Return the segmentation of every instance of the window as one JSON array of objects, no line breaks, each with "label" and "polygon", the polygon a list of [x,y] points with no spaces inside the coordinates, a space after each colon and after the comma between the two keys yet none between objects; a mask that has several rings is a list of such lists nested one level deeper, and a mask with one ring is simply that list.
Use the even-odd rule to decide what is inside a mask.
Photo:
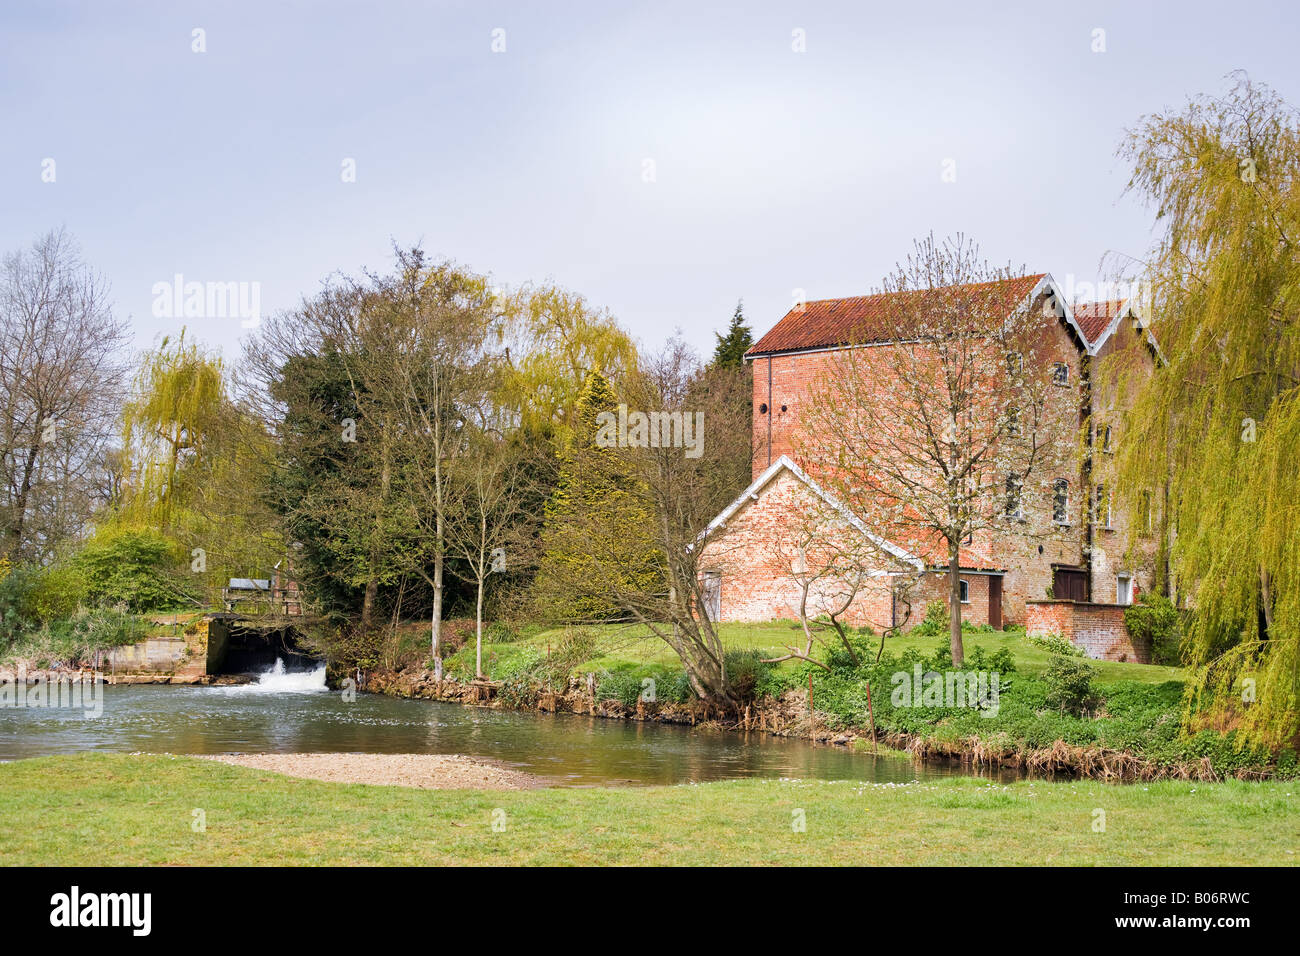
[{"label": "window", "polygon": [[1106,453],[1113,453],[1112,442],[1112,427],[1108,424],[1101,427],[1101,443],[1102,451]]},{"label": "window", "polygon": [[1019,377],[1023,372],[1024,359],[1022,354],[1018,352],[1009,352],[1006,357],[1007,361],[1007,370],[1009,375],[1014,378]]},{"label": "window", "polygon": [[1142,534],[1147,535],[1151,534],[1153,525],[1152,516],[1152,506],[1150,493],[1143,491],[1140,497],[1139,506],[1139,527]]},{"label": "window", "polygon": [[1064,479],[1056,479],[1053,485],[1053,522],[1060,525],[1069,525],[1069,482]]},{"label": "window", "polygon": [[1021,489],[1023,481],[1015,474],[1007,475],[1006,484],[1006,503],[1005,516],[1010,519],[1019,520],[1023,518]]},{"label": "window", "polygon": [[1131,576],[1125,574],[1117,575],[1116,582],[1116,603],[1122,605],[1129,605],[1133,603],[1133,584]]},{"label": "window", "polygon": [[964,604],[969,603],[969,584],[967,580],[962,580],[959,582],[960,588],[960,602]]},{"label": "window", "polygon": [[1070,372],[1068,364],[1059,362],[1053,364],[1052,371],[1052,380],[1055,385],[1068,387],[1070,383]]},{"label": "window", "polygon": [[1007,427],[1006,432],[1009,437],[1015,437],[1020,435],[1019,409],[1016,407],[1010,407],[1007,413]]},{"label": "window", "polygon": [[1096,491],[1097,520],[1104,529],[1112,529],[1112,513],[1111,500],[1107,493],[1105,484],[1098,484]]}]

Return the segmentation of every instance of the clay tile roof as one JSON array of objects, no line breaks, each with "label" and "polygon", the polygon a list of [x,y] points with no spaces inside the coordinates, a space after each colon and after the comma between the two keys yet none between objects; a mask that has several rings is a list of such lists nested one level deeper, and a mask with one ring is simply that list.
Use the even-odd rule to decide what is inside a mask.
[{"label": "clay tile roof", "polygon": [[1089,345],[1094,345],[1113,319],[1124,311],[1127,302],[1126,298],[1074,305],[1071,310],[1075,319],[1085,336]]},{"label": "clay tile roof", "polygon": [[[888,341],[894,337],[900,316],[900,307],[908,297],[919,293],[883,293],[874,295],[812,301],[792,309],[746,353],[747,357],[763,354],[831,347],[857,342]],[[976,290],[987,287],[1004,314],[1011,314],[1037,286],[1045,274],[1034,274],[996,282],[976,284],[957,288]]]}]

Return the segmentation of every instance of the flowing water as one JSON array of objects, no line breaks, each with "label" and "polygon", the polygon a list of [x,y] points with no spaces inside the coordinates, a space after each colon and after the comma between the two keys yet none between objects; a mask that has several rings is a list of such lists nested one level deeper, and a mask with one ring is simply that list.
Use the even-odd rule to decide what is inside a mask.
[{"label": "flowing water", "polygon": [[463,754],[493,759],[566,785],[665,784],[749,777],[784,777],[900,782],[972,771],[946,766],[918,766],[907,759],[879,757],[794,739],[562,714],[551,715],[468,707],[457,704],[360,694],[351,702],[325,688],[325,670],[289,671],[281,661],[250,684],[231,686],[128,685],[102,687],[102,715],[91,718],[83,708],[0,708],[0,760],[83,751],[149,752],[174,754],[331,752]]}]

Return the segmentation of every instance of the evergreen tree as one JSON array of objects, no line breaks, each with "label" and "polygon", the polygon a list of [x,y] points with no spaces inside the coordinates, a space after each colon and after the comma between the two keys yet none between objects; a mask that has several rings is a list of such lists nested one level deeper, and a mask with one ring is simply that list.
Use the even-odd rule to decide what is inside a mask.
[{"label": "evergreen tree", "polygon": [[719,368],[742,368],[744,364],[744,355],[753,345],[752,332],[745,319],[743,312],[743,300],[739,300],[726,334],[714,333],[717,341],[712,365]]},{"label": "evergreen tree", "polygon": [[620,449],[597,444],[600,414],[617,412],[618,397],[605,377],[598,372],[588,374],[576,407],[574,431],[560,455],[558,484],[546,510],[542,542],[542,556],[536,581],[536,592],[540,609],[553,620],[606,620],[618,613],[611,596],[633,584],[646,588],[659,573],[659,563],[646,531],[652,519],[643,502],[645,497]]}]

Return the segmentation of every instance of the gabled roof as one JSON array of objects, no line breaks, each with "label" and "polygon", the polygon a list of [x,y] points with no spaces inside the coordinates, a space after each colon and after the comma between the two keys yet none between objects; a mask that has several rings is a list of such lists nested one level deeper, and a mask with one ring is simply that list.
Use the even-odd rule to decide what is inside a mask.
[{"label": "gabled roof", "polygon": [[1117,330],[1121,321],[1126,318],[1133,321],[1138,332],[1143,334],[1145,340],[1158,359],[1163,361],[1164,357],[1149,328],[1138,313],[1131,298],[1123,298],[1097,302],[1076,304],[1071,309],[1086,337],[1089,355],[1097,355],[1108,340]]},{"label": "gabled roof", "polygon": [[1124,312],[1127,299],[1115,299],[1090,303],[1080,303],[1073,306],[1072,311],[1088,342],[1090,349],[1099,348],[1114,330],[1120,316]]},{"label": "gabled roof", "polygon": [[[793,308],[746,353],[746,358],[761,355],[891,341],[897,336],[899,320],[907,320],[903,308],[911,297],[923,294],[919,292],[890,293],[806,302]],[[953,287],[988,296],[996,313],[1007,315],[1028,304],[1042,291],[1057,291],[1049,275],[1042,273],[993,282]],[[1057,300],[1063,305],[1063,301],[1058,293]]]},{"label": "gabled roof", "polygon": [[787,471],[804,484],[842,519],[878,547],[901,561],[911,564],[919,570],[924,568],[924,561],[903,548],[882,538],[871,531],[841,502],[827,492],[789,457],[782,455],[760,475],[729,505],[714,518],[700,536],[702,540],[718,529],[725,528],[727,522],[752,500],[756,500],[760,492],[782,472]]}]

